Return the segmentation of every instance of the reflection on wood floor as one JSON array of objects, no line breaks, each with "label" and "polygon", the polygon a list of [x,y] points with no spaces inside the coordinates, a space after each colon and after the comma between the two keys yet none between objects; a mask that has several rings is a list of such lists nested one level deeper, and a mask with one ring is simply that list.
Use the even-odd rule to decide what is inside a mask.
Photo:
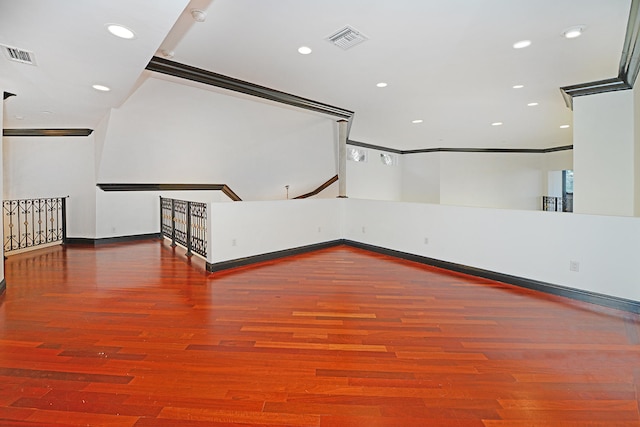
[{"label": "reflection on wood floor", "polygon": [[208,275],[201,260],[189,261],[160,240],[93,247],[54,247],[6,259],[7,294],[0,298],[0,425],[17,426],[440,426],[477,427],[640,426],[638,403],[640,388],[640,317],[631,314],[415,264],[345,246],[336,247],[217,275]]}]

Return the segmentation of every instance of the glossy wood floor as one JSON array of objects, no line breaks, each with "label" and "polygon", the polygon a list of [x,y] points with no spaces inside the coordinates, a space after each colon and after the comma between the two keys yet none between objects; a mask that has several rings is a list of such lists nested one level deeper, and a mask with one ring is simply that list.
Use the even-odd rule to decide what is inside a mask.
[{"label": "glossy wood floor", "polygon": [[640,426],[638,403],[640,387],[640,321],[638,316],[455,274],[347,247],[338,247],[210,277],[196,260],[192,265],[161,241],[91,247],[58,247],[11,257],[6,262],[7,293],[0,300],[0,426],[372,426],[549,427]]}]

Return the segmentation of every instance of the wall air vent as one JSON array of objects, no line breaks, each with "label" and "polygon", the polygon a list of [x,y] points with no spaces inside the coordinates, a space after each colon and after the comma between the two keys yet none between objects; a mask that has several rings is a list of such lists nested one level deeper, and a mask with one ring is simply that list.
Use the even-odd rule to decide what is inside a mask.
[{"label": "wall air vent", "polygon": [[0,45],[6,57],[10,60],[26,64],[32,65],[36,65],[34,53],[26,50],[4,45]]},{"label": "wall air vent", "polygon": [[358,31],[352,28],[353,27],[346,26],[325,39],[344,50],[351,48],[369,39]]}]

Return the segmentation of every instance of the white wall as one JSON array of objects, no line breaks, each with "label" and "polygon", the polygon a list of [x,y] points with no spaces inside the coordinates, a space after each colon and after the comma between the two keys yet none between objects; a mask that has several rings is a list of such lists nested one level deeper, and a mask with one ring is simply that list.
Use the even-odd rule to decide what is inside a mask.
[{"label": "white wall", "polygon": [[547,176],[547,188],[545,194],[546,196],[557,197],[563,197],[563,170],[557,170],[555,171],[548,171]]},{"label": "white wall", "polygon": [[[3,153],[4,151],[4,137],[0,137],[0,191],[4,195],[4,163],[3,165],[4,157]],[[3,122],[4,114],[4,99],[0,104],[0,129],[4,129],[4,120]],[[4,262],[0,262],[0,282],[5,279],[4,270]],[[3,231],[2,240],[2,244],[0,248],[0,257],[4,258],[4,233]],[[0,85],[0,93],[4,95],[4,85]]]},{"label": "white wall", "polygon": [[69,196],[67,203],[67,236],[72,237],[94,237],[96,224],[94,153],[94,139],[92,135],[87,137],[3,137],[3,155],[4,199],[14,199]]},{"label": "white wall", "polygon": [[[401,203],[347,199],[343,238],[451,262],[578,289],[640,301],[640,289],[636,267],[640,262],[640,218],[632,218],[554,213],[549,212],[490,209],[410,203]],[[579,272],[569,271],[570,260],[579,262]]]},{"label": "white wall", "polygon": [[341,235],[340,222],[340,208],[342,199],[305,199],[301,200],[254,202],[216,203],[209,206],[210,234],[209,247],[207,260],[211,263],[236,259],[339,239]]},{"label": "white wall", "polygon": [[[120,108],[112,110],[108,121],[97,182],[166,183],[193,183],[226,184],[244,200],[269,200],[286,198],[285,185],[289,185],[289,195],[296,196],[311,191],[336,174],[335,149],[335,121],[312,113],[273,104],[253,98],[248,99],[221,92],[189,86],[149,77]],[[335,197],[337,189],[323,193],[320,197]]]},{"label": "white wall", "polygon": [[[210,246],[208,261],[212,263],[231,260],[343,238],[350,240],[477,268],[592,292],[640,301],[640,289],[635,268],[640,262],[640,218],[635,218],[465,207],[417,203],[349,199],[221,203],[211,205]],[[570,262],[578,262],[579,271],[570,271]]]},{"label": "white wall", "polygon": [[496,153],[476,153],[442,152],[440,156],[440,204],[451,205],[502,208],[507,209],[537,210],[541,209],[541,197],[545,191],[544,184],[546,173],[544,169],[544,154]]},{"label": "white wall", "polygon": [[[403,160],[401,155],[369,148],[356,147],[367,152],[367,161],[363,162],[347,161],[347,196],[355,198],[381,200],[400,200],[402,195],[402,176]],[[392,155],[396,159],[396,164],[392,165],[386,165],[381,162],[380,155],[384,153]]]},{"label": "white wall", "polygon": [[97,213],[96,220],[96,238],[104,238],[159,233],[160,229],[160,196],[167,198],[210,203],[215,202],[226,202],[231,200],[220,191],[137,191],[105,192],[96,187],[95,192]]},{"label": "white wall", "polygon": [[545,180],[542,187],[547,189],[544,195],[556,197],[562,197],[562,170],[573,170],[573,150],[564,150],[566,151],[561,151],[544,154],[544,170],[546,171]]},{"label": "white wall", "polygon": [[626,90],[574,98],[574,212],[588,214],[633,216],[635,211],[634,190],[635,175],[634,124],[633,91]]},{"label": "white wall", "polygon": [[634,173],[635,177],[634,182],[634,216],[640,216],[640,88],[633,89],[634,99],[634,144]]},{"label": "white wall", "polygon": [[410,202],[440,203],[440,152],[433,152],[431,153],[420,153],[403,155],[402,182],[402,200]]}]

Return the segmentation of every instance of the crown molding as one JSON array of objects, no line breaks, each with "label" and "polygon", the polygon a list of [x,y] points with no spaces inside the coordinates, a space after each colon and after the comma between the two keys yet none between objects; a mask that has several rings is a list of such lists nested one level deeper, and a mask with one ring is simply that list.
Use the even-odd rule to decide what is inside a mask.
[{"label": "crown molding", "polygon": [[619,65],[618,76],[613,78],[563,87],[559,88],[568,108],[573,109],[573,98],[577,96],[583,96],[632,89],[634,85],[640,69],[640,0],[632,0],[630,10],[621,57]]},{"label": "crown molding", "polygon": [[402,155],[409,154],[417,154],[439,152],[477,153],[519,153],[542,154],[560,151],[573,150],[573,145],[560,146],[541,149],[529,149],[507,148],[431,148],[408,150],[401,150],[350,140],[347,141],[348,146],[349,145],[378,150]]},{"label": "crown molding", "polygon": [[66,128],[50,129],[32,128],[30,129],[3,129],[3,136],[8,137],[66,137],[70,136],[74,137],[78,136],[85,137],[90,135],[93,133],[93,129],[83,128]]},{"label": "crown molding", "polygon": [[325,114],[346,120],[352,120],[354,112],[338,107],[301,97],[220,74],[162,58],[154,56],[145,69],[155,72],[230,90],[292,106]]}]

